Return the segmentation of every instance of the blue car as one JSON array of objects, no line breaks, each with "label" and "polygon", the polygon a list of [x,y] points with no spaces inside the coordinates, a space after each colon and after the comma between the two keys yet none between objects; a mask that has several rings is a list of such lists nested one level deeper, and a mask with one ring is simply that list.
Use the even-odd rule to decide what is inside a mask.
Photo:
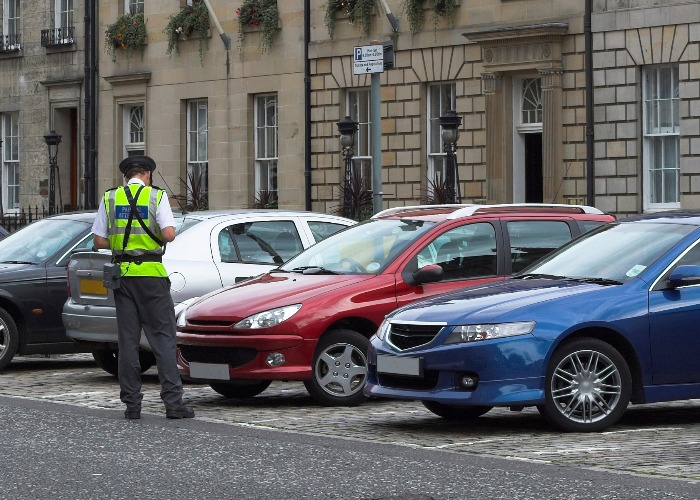
[{"label": "blue car", "polygon": [[369,371],[365,392],[368,396],[422,401],[431,412],[448,419],[473,419],[498,406],[517,409],[533,405],[553,424],[563,430],[575,432],[600,431],[617,422],[631,402],[637,404],[700,398],[700,216],[696,214],[666,213],[620,220],[606,225],[575,240],[507,280],[440,295],[403,307],[388,315],[371,341],[368,359]]}]

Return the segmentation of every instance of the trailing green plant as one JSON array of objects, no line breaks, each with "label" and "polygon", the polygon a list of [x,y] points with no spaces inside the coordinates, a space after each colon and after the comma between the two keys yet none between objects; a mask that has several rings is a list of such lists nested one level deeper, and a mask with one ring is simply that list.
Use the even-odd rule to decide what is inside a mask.
[{"label": "trailing green plant", "polygon": [[110,24],[105,32],[105,46],[106,50],[111,56],[113,62],[116,62],[116,49],[121,48],[126,50],[127,62],[128,66],[134,50],[138,50],[142,55],[146,42],[146,28],[144,14],[141,12],[133,14],[123,14],[119,16],[113,24]]},{"label": "trailing green plant", "polygon": [[[457,9],[457,0],[428,0],[428,9],[432,11],[431,18],[434,32],[439,26],[441,18],[445,18],[448,22],[448,26],[452,26],[454,22],[454,16]],[[419,31],[422,25],[424,17],[424,10],[423,6],[426,0],[402,0],[402,9],[408,21],[411,34],[414,35]]]},{"label": "trailing green plant", "polygon": [[199,47],[200,63],[203,59],[203,51],[206,40],[209,35],[210,23],[209,13],[205,3],[200,1],[191,5],[187,5],[178,12],[170,16],[167,25],[163,31],[166,35],[168,43],[166,52],[169,56],[174,49],[178,55],[180,51],[179,42],[188,38],[193,37],[199,41]]},{"label": "trailing green plant", "polygon": [[238,42],[239,52],[242,52],[242,47],[244,40],[246,27],[252,26],[260,28],[260,40],[259,44],[263,53],[269,52],[274,36],[279,30],[279,13],[276,0],[244,0],[242,4],[236,11],[238,26]]},{"label": "trailing green plant", "polygon": [[434,31],[437,31],[441,18],[445,18],[447,21],[450,27],[454,25],[454,19],[457,8],[457,0],[429,0],[429,7],[432,11],[432,22]]},{"label": "trailing green plant", "polygon": [[253,208],[258,209],[278,209],[278,200],[276,191],[266,190],[259,190],[255,195],[253,204]]},{"label": "trailing green plant", "polygon": [[423,0],[402,0],[401,6],[408,22],[410,32],[413,36],[419,31],[422,25],[424,17]]},{"label": "trailing green plant", "polygon": [[376,0],[327,0],[324,21],[330,38],[333,39],[335,31],[335,18],[337,13],[340,12],[348,16],[351,24],[358,23],[361,28],[363,36],[368,36],[371,30],[373,19]]}]

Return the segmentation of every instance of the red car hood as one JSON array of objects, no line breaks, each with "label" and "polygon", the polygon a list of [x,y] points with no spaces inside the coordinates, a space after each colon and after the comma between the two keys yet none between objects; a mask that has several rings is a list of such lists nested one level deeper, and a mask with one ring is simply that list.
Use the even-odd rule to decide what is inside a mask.
[{"label": "red car hood", "polygon": [[208,294],[187,308],[187,320],[230,321],[234,322],[256,313],[283,306],[300,303],[317,296],[373,278],[373,275],[306,275],[298,273],[286,273],[275,271]]}]

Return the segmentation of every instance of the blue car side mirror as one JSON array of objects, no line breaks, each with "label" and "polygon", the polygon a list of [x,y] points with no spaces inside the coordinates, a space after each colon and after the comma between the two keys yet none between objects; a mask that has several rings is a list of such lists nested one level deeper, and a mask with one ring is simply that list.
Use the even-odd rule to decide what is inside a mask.
[{"label": "blue car side mirror", "polygon": [[674,269],[668,279],[668,284],[670,288],[676,288],[694,285],[700,285],[700,266],[696,265],[682,265]]}]

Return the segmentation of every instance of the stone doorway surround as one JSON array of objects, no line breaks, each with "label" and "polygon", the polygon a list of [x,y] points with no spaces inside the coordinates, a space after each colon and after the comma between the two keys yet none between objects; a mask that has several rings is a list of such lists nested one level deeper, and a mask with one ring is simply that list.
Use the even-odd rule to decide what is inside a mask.
[{"label": "stone doorway surround", "polygon": [[513,201],[513,122],[514,110],[512,95],[513,77],[528,72],[536,72],[542,80],[543,115],[542,119],[543,161],[543,197],[546,202],[562,202],[563,198],[559,187],[564,176],[562,149],[563,136],[562,115],[562,77],[563,71],[561,42],[568,30],[568,23],[545,23],[541,24],[503,27],[462,33],[465,38],[480,45],[482,54],[482,91],[485,97],[486,119],[486,203],[505,203]]}]

